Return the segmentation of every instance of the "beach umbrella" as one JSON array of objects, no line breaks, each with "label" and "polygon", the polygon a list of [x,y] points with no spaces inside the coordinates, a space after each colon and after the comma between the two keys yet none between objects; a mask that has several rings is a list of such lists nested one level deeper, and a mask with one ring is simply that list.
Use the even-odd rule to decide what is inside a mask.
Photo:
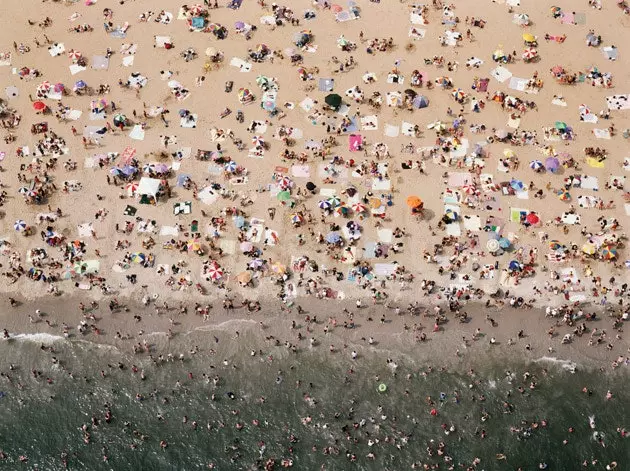
[{"label": "beach umbrella", "polygon": [[524,185],[522,181],[514,179],[513,178],[510,182],[510,186],[516,191],[521,191],[524,189]]},{"label": "beach umbrella", "polygon": [[242,21],[236,21],[234,25],[235,29],[240,30],[245,28],[245,23]]},{"label": "beach umbrella", "polygon": [[84,81],[82,80],[80,80],[76,82],[74,86],[75,89],[83,89],[87,87],[87,83]]},{"label": "beach umbrella", "polygon": [[499,129],[495,131],[495,136],[500,139],[504,139],[508,137],[508,132],[504,129]]},{"label": "beach umbrella", "polygon": [[252,139],[252,144],[255,146],[264,146],[265,142],[264,138],[261,136],[253,136]]},{"label": "beach umbrella", "polygon": [[565,122],[557,121],[555,123],[555,128],[560,131],[562,132],[566,131],[568,126],[567,125]]},{"label": "beach umbrella", "polygon": [[314,183],[309,181],[309,182],[306,183],[306,186],[307,190],[312,191],[314,191],[317,187]]},{"label": "beach umbrella", "polygon": [[342,98],[340,95],[336,94],[330,94],[325,97],[325,103],[335,110],[339,108],[340,107],[342,102]]},{"label": "beach umbrella", "polygon": [[233,173],[237,168],[237,163],[234,161],[232,160],[230,161],[224,165],[224,170],[230,173]]},{"label": "beach umbrella", "polygon": [[274,273],[282,275],[286,272],[287,268],[285,265],[279,262],[275,262],[271,265],[271,269]]},{"label": "beach umbrella", "polygon": [[291,199],[291,193],[288,191],[280,191],[277,195],[277,199],[282,202],[287,201]]},{"label": "beach umbrella", "polygon": [[239,247],[242,252],[245,253],[249,252],[253,249],[253,245],[251,242],[247,241],[243,242],[242,242]]},{"label": "beach umbrella", "polygon": [[557,240],[551,240],[548,244],[550,250],[555,251],[559,250],[563,248],[563,245]]},{"label": "beach umbrella", "polygon": [[261,104],[262,109],[263,109],[270,112],[275,110],[276,108],[276,104],[274,101],[270,100],[264,100]]},{"label": "beach umbrella", "polygon": [[131,183],[127,183],[126,188],[127,193],[129,196],[133,196],[137,191],[139,186],[139,183],[137,182],[129,182]]},{"label": "beach umbrella", "polygon": [[222,269],[216,261],[213,261],[208,267],[206,270],[206,274],[210,277],[211,280],[217,280],[222,278],[223,276],[223,271]]},{"label": "beach umbrella", "polygon": [[378,198],[372,198],[369,200],[369,204],[372,209],[376,209],[383,205],[380,199]]},{"label": "beach umbrella", "polygon": [[333,196],[327,199],[327,201],[332,205],[330,206],[336,207],[340,205],[341,201],[338,196]]},{"label": "beach umbrella", "polygon": [[38,85],[37,90],[38,93],[48,93],[51,89],[52,87],[49,81],[45,81]]},{"label": "beach umbrella", "polygon": [[523,268],[521,263],[516,260],[511,260],[508,267],[510,271],[522,271]]},{"label": "beach umbrella", "polygon": [[236,280],[242,285],[246,285],[251,282],[252,278],[252,274],[251,271],[243,271],[236,276]]},{"label": "beach umbrella", "polygon": [[596,249],[595,245],[590,243],[587,243],[582,246],[582,252],[588,255],[593,255],[596,253]]},{"label": "beach umbrella", "polygon": [[519,14],[516,14],[514,18],[515,23],[521,26],[525,26],[530,24],[530,19],[528,15],[523,13]]},{"label": "beach umbrella", "polygon": [[556,6],[552,6],[550,10],[552,15],[554,16],[559,15],[562,11],[562,9],[560,7]]},{"label": "beach umbrella", "polygon": [[504,237],[500,237],[502,238],[498,239],[498,243],[500,248],[505,249],[509,248],[511,246],[511,242],[506,238]]},{"label": "beach umbrella", "polygon": [[559,75],[564,73],[564,68],[558,64],[551,69],[551,72],[555,75]]},{"label": "beach umbrella", "polygon": [[28,194],[29,192],[29,188],[23,186],[18,189],[18,193],[22,195]]},{"label": "beach umbrella", "polygon": [[522,54],[522,58],[525,60],[530,60],[534,58],[538,55],[538,53],[537,49],[533,48],[528,48],[524,50]]},{"label": "beach umbrella", "polygon": [[291,216],[291,220],[292,224],[299,224],[303,222],[304,221],[304,217],[299,213],[293,213]]},{"label": "beach umbrella", "polygon": [[447,209],[445,212],[445,215],[448,220],[452,222],[455,221],[457,221],[458,217],[457,213],[455,212],[451,209]]},{"label": "beach umbrella", "polygon": [[486,246],[487,250],[491,253],[497,252],[500,248],[499,241],[495,239],[489,239],[486,244]]},{"label": "beach umbrella", "polygon": [[331,209],[332,205],[331,204],[328,200],[322,200],[318,202],[318,206],[320,209],[325,210]]},{"label": "beach umbrella", "polygon": [[352,206],[352,210],[358,213],[362,213],[366,211],[367,210],[366,206],[362,203],[354,203]]},{"label": "beach umbrella", "polygon": [[68,56],[72,61],[76,61],[82,57],[82,56],[81,52],[77,50],[72,49],[68,52]]},{"label": "beach umbrella", "polygon": [[466,194],[472,195],[476,193],[477,190],[475,185],[465,185],[462,187],[462,191]]},{"label": "beach umbrella", "polygon": [[617,256],[617,250],[613,246],[607,245],[601,247],[601,254],[604,259],[609,260],[615,259]]},{"label": "beach umbrella", "polygon": [[571,196],[569,192],[568,191],[564,189],[561,189],[557,191],[557,195],[560,200],[563,201],[569,201],[571,200]]},{"label": "beach umbrella", "polygon": [[506,158],[511,158],[515,156],[516,155],[514,151],[511,149],[504,149],[503,154]]},{"label": "beach umbrella", "polygon": [[44,102],[40,101],[37,101],[33,103],[33,109],[37,112],[41,112],[45,111],[48,107],[47,106]]},{"label": "beach umbrella", "polygon": [[127,123],[127,117],[123,114],[119,113],[119,114],[114,115],[113,120],[114,125],[117,126],[123,125],[124,127]]},{"label": "beach umbrella", "polygon": [[196,239],[192,239],[188,240],[187,245],[187,250],[190,252],[196,252],[201,250],[201,244],[199,240],[199,239],[194,238]]},{"label": "beach umbrella", "polygon": [[240,215],[233,217],[233,222],[236,228],[241,229],[245,227],[246,223],[246,221],[244,217]]},{"label": "beach umbrella", "polygon": [[205,10],[205,8],[200,4],[194,4],[189,8],[189,12],[194,16],[198,16],[204,12]]},{"label": "beach umbrella", "polygon": [[539,217],[536,213],[530,212],[526,217],[526,222],[532,225],[535,225],[539,223],[540,222],[540,218]]},{"label": "beach umbrella", "polygon": [[545,161],[545,168],[549,171],[553,173],[557,171],[559,169],[560,165],[559,161],[557,158],[553,157],[548,157]]},{"label": "beach umbrella", "polygon": [[146,256],[145,254],[140,252],[136,252],[131,255],[131,261],[139,264],[144,262],[146,260]]},{"label": "beach umbrella", "polygon": [[286,190],[292,187],[293,186],[293,182],[289,177],[285,176],[284,176],[278,180],[278,185],[281,189]]},{"label": "beach umbrella", "polygon": [[407,197],[406,202],[409,208],[416,208],[421,207],[423,203],[421,199],[417,196],[413,195]]},{"label": "beach umbrella", "polygon": [[238,99],[241,101],[243,101],[247,99],[251,96],[251,93],[249,89],[245,88],[240,88],[238,91]]},{"label": "beach umbrella", "polygon": [[208,47],[205,51],[206,56],[211,57],[215,56],[217,54],[217,50],[213,47]]},{"label": "beach umbrella", "polygon": [[345,203],[340,205],[335,208],[335,213],[342,216],[347,216],[349,213],[350,209],[347,205],[346,207]]},{"label": "beach umbrella", "polygon": [[264,261],[262,259],[258,258],[252,260],[248,263],[248,267],[253,269],[257,269],[262,267],[264,265]]},{"label": "beach umbrella", "polygon": [[25,230],[27,226],[26,222],[23,220],[17,220],[14,224],[14,226],[13,226],[16,231],[21,232]]},{"label": "beach umbrella", "polygon": [[342,239],[341,240],[341,235],[337,232],[331,232],[326,235],[326,242],[330,244],[335,244],[339,243]]},{"label": "beach umbrella", "polygon": [[452,96],[456,99],[454,100],[460,101],[466,98],[466,93],[461,89],[457,89],[452,92]]},{"label": "beach umbrella", "polygon": [[524,33],[522,36],[523,40],[527,42],[534,42],[536,41],[536,37],[530,33]]},{"label": "beach umbrella", "polygon": [[529,165],[530,168],[536,171],[537,171],[544,168],[544,164],[539,160],[532,160]]}]

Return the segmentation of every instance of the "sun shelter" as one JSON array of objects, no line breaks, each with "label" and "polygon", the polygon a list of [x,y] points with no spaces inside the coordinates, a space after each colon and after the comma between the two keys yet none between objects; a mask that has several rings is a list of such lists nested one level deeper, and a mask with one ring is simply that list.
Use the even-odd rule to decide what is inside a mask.
[{"label": "sun shelter", "polygon": [[147,177],[142,177],[139,182],[138,187],[136,192],[141,198],[140,202],[143,204],[155,204],[157,200],[161,187],[161,180]]}]

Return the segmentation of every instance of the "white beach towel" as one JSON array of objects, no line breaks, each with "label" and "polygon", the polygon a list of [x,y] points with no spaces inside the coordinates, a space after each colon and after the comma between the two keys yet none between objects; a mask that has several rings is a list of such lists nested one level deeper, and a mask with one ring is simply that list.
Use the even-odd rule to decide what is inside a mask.
[{"label": "white beach towel", "polygon": [[502,66],[499,66],[494,69],[490,71],[490,75],[494,78],[499,82],[502,83],[508,80],[512,77],[512,73],[506,68]]}]

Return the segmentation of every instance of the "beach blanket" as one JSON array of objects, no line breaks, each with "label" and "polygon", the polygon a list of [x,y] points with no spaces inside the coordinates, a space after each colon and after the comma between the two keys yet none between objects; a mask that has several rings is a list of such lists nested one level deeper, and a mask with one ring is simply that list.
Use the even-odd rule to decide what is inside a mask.
[{"label": "beach blanket", "polygon": [[415,136],[415,124],[403,121],[402,120],[401,127],[401,132],[404,136],[413,137]]},{"label": "beach blanket", "polygon": [[109,60],[107,57],[99,55],[96,55],[92,56],[91,64],[91,68],[94,70],[107,70],[109,66]]},{"label": "beach blanket", "polygon": [[538,94],[538,88],[528,88],[526,84],[530,81],[526,78],[522,78],[511,76],[509,84],[509,88],[515,90],[531,94]]},{"label": "beach blanket", "polygon": [[292,176],[299,178],[309,178],[310,176],[310,169],[309,165],[293,165],[291,168],[291,172]]},{"label": "beach blanket", "polygon": [[426,30],[415,27],[411,27],[408,32],[408,36],[414,40],[419,40],[424,38],[426,34]]},{"label": "beach blanket", "polygon": [[328,92],[333,91],[334,85],[334,79],[330,78],[320,78],[318,82],[318,87],[319,91]]},{"label": "beach blanket", "polygon": [[11,65],[12,53],[10,52],[0,52],[0,66],[9,66]]},{"label": "beach blanket", "polygon": [[613,61],[617,59],[618,57],[618,50],[616,47],[612,46],[608,46],[606,47],[602,47],[601,50],[604,56],[608,59]]},{"label": "beach blanket", "polygon": [[567,107],[567,104],[564,98],[560,97],[556,97],[550,102],[553,104],[557,106]]},{"label": "beach blanket", "polygon": [[593,133],[596,138],[601,139],[611,139],[611,135],[609,130],[607,129],[593,129]]},{"label": "beach blanket", "polygon": [[73,64],[69,66],[70,73],[73,75],[75,75],[83,71],[87,70],[87,68],[79,65],[77,64]]},{"label": "beach blanket", "polygon": [[512,73],[506,68],[502,66],[498,66],[490,71],[490,75],[496,80],[501,83],[502,83],[508,80],[512,77]]},{"label": "beach blanket", "polygon": [[476,215],[464,215],[463,220],[464,228],[467,230],[477,232],[481,230],[481,221],[480,216]]},{"label": "beach blanket", "polygon": [[65,47],[63,43],[56,43],[51,46],[48,49],[49,54],[53,57],[55,57],[61,55],[65,52]]}]

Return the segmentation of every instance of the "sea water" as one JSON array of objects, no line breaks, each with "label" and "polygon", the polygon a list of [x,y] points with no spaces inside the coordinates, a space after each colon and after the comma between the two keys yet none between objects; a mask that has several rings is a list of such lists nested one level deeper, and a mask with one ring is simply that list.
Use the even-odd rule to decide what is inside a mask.
[{"label": "sea water", "polygon": [[[425,464],[431,469],[466,469],[478,458],[477,470],[534,470],[547,463],[549,470],[576,470],[597,460],[597,470],[616,460],[619,470],[630,469],[630,439],[622,439],[617,427],[630,427],[630,396],[626,391],[627,373],[610,374],[582,371],[579,365],[562,363],[551,357],[527,364],[510,361],[488,364],[479,361],[473,371],[455,366],[440,372],[438,357],[432,370],[425,364],[416,364],[409,355],[397,357],[394,352],[364,352],[354,361],[346,351],[332,354],[322,346],[293,353],[278,345],[254,354],[240,347],[247,339],[218,338],[210,331],[197,331],[168,340],[160,335],[151,340],[174,356],[157,365],[146,354],[138,355],[109,346],[42,335],[23,336],[0,343],[0,391],[0,448],[7,457],[0,461],[1,469],[67,469],[106,470],[237,470],[264,469],[274,459],[276,469],[282,469],[281,460],[299,470],[403,470]],[[108,424],[104,419],[107,408],[113,415]],[[604,398],[608,389],[614,393],[611,400]],[[589,417],[594,415],[594,428],[589,423]],[[189,352],[197,344],[199,353]]]}]

